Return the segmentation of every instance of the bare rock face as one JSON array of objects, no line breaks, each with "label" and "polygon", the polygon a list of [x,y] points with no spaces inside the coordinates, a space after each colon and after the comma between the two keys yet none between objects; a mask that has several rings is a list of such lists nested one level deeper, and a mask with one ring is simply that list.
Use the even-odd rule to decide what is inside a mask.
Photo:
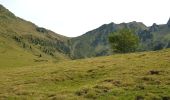
[{"label": "bare rock face", "polygon": [[170,27],[170,17],[167,23],[168,27]]},{"label": "bare rock face", "polygon": [[155,23],[150,27],[149,31],[154,32],[159,30],[159,26]]},{"label": "bare rock face", "polygon": [[48,29],[47,31],[46,29],[41,27],[38,27],[35,29],[39,32],[44,33],[48,33]]}]

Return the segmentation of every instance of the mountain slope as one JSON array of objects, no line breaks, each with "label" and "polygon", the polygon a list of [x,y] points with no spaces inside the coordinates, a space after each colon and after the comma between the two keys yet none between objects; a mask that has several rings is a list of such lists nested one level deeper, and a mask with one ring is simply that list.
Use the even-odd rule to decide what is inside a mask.
[{"label": "mountain slope", "polygon": [[154,23],[151,27],[148,28],[148,30],[145,30],[138,33],[139,36],[141,40],[142,44],[141,48],[144,50],[159,50],[165,48],[169,48],[170,46],[170,28],[168,24],[170,23],[169,20],[167,24],[158,25]]},{"label": "mountain slope", "polygon": [[[0,46],[1,44],[0,51],[0,55],[2,60],[0,60],[1,66],[3,66],[1,62],[8,61],[10,61],[10,57],[14,59],[12,60],[11,60],[10,64],[14,64],[11,61],[16,62],[13,60],[18,59],[18,61],[16,64],[20,63],[19,62],[19,58],[22,62],[23,59],[25,59],[25,61],[29,61],[34,62],[39,61],[41,62],[51,60],[49,59],[53,60],[68,59],[69,49],[67,44],[68,38],[64,36],[62,36],[44,28],[39,27],[32,23],[24,20],[15,16],[15,15],[1,5],[0,6]],[[22,55],[22,57],[20,56],[17,55]]]},{"label": "mountain slope", "polygon": [[129,22],[131,23],[126,23],[116,24],[112,23],[108,24],[105,24],[98,28],[88,32],[81,36],[74,38],[71,39],[72,46],[71,49],[71,54],[73,57],[74,58],[80,58],[96,56],[109,55],[113,52],[111,51],[110,50],[110,45],[109,47],[108,37],[110,33],[124,28],[129,28],[135,30],[136,34],[137,33],[143,30],[147,29],[147,28],[143,23],[137,22]]},{"label": "mountain slope", "polygon": [[108,37],[111,32],[114,32],[124,28],[128,28],[135,31],[135,33],[139,36],[140,40],[140,45],[139,43],[138,51],[144,51],[159,50],[165,48],[169,48],[170,46],[170,19],[167,24],[159,25],[154,24],[150,27],[145,26],[143,23],[138,22],[134,22],[117,24],[112,23],[108,24],[105,24],[98,28],[88,32],[81,36],[73,38],[69,41],[71,41],[71,53],[70,53],[73,58],[83,58],[97,56],[109,55],[113,53],[112,52],[108,41]]},{"label": "mountain slope", "polygon": [[0,99],[5,100],[13,99],[22,100],[35,100],[39,99],[48,100],[106,100],[139,100],[136,98],[143,98],[147,100],[169,100],[164,98],[170,98],[170,49],[167,49],[159,51],[145,52],[126,54],[117,54],[110,56],[92,58],[77,60],[67,61],[55,63],[49,63],[36,65],[27,67],[9,68],[0,68]]}]

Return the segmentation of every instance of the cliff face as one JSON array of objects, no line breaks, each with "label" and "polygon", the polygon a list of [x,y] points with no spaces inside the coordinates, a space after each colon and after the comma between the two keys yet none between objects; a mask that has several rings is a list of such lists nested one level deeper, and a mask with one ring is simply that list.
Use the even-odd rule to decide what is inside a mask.
[{"label": "cliff face", "polygon": [[167,26],[170,27],[170,17],[167,23]]}]

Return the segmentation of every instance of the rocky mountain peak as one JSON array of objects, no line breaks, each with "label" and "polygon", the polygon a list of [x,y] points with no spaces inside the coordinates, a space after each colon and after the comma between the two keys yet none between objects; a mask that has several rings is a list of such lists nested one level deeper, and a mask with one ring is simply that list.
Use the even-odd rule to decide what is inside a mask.
[{"label": "rocky mountain peak", "polygon": [[170,17],[167,23],[168,27],[170,27]]},{"label": "rocky mountain peak", "polygon": [[149,28],[149,31],[154,32],[159,30],[159,26],[155,23]]}]

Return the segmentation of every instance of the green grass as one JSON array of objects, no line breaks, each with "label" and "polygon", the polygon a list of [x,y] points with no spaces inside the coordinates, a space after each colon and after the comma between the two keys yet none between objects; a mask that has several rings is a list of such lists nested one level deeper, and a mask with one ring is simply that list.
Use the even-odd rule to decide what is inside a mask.
[{"label": "green grass", "polygon": [[[69,59],[68,55],[66,55],[64,49],[68,49],[66,47],[68,38],[64,36],[59,35],[49,30],[45,30],[48,32],[44,33],[37,31],[38,26],[28,21],[26,21],[18,17],[17,17],[11,12],[5,8],[1,5],[0,6],[0,68],[3,67],[9,67],[13,66],[14,67],[27,66],[31,65],[42,64],[39,62],[50,62],[54,60],[57,61],[62,60]],[[41,57],[37,56],[41,55]]]},{"label": "green grass", "polygon": [[[136,98],[143,98],[147,100],[161,100],[166,97],[170,97],[170,49],[166,49],[160,51],[150,52],[146,52],[126,54],[118,54],[110,56],[101,57],[84,59],[76,60],[64,61],[53,63],[53,62],[31,63],[34,65],[26,65],[30,63],[26,61],[24,66],[20,67],[16,67],[9,66],[8,68],[0,67],[0,99],[8,100],[12,100],[17,99],[22,100],[24,99],[29,100],[33,99],[34,100],[41,99],[46,100],[50,99],[57,100],[84,100],[88,99],[107,100],[133,100]],[[158,73],[151,73],[151,71],[155,71]]]},{"label": "green grass", "polygon": [[[17,41],[12,38],[12,37],[16,35],[10,36],[4,36],[8,34],[4,33],[1,33],[0,31],[0,67],[5,66],[5,67],[10,66],[16,64],[16,66],[22,66],[26,64],[27,65],[34,65],[35,62],[43,62],[55,60],[56,61],[69,59],[69,57],[64,54],[63,53],[56,50],[53,53],[54,56],[52,56],[46,53],[41,49],[39,48],[44,48],[44,47],[38,44],[37,45],[30,43],[25,39],[24,39],[20,42]],[[51,47],[47,47],[46,45],[46,49],[49,49]],[[22,45],[25,44],[25,47]],[[39,56],[40,54],[41,56],[41,57]],[[30,63],[27,63],[28,62]]]},{"label": "green grass", "polygon": [[[27,66],[34,65],[38,65],[45,62],[50,62],[54,61],[54,58],[51,57],[45,54],[39,50],[36,50],[38,49],[32,47],[32,50],[29,50],[21,47],[15,42],[11,39],[7,38],[0,37],[0,68],[17,67]],[[58,57],[62,59],[65,59],[61,57],[63,56]],[[42,57],[39,57],[39,56],[41,53]],[[58,60],[56,59],[55,59],[56,61]]]}]

